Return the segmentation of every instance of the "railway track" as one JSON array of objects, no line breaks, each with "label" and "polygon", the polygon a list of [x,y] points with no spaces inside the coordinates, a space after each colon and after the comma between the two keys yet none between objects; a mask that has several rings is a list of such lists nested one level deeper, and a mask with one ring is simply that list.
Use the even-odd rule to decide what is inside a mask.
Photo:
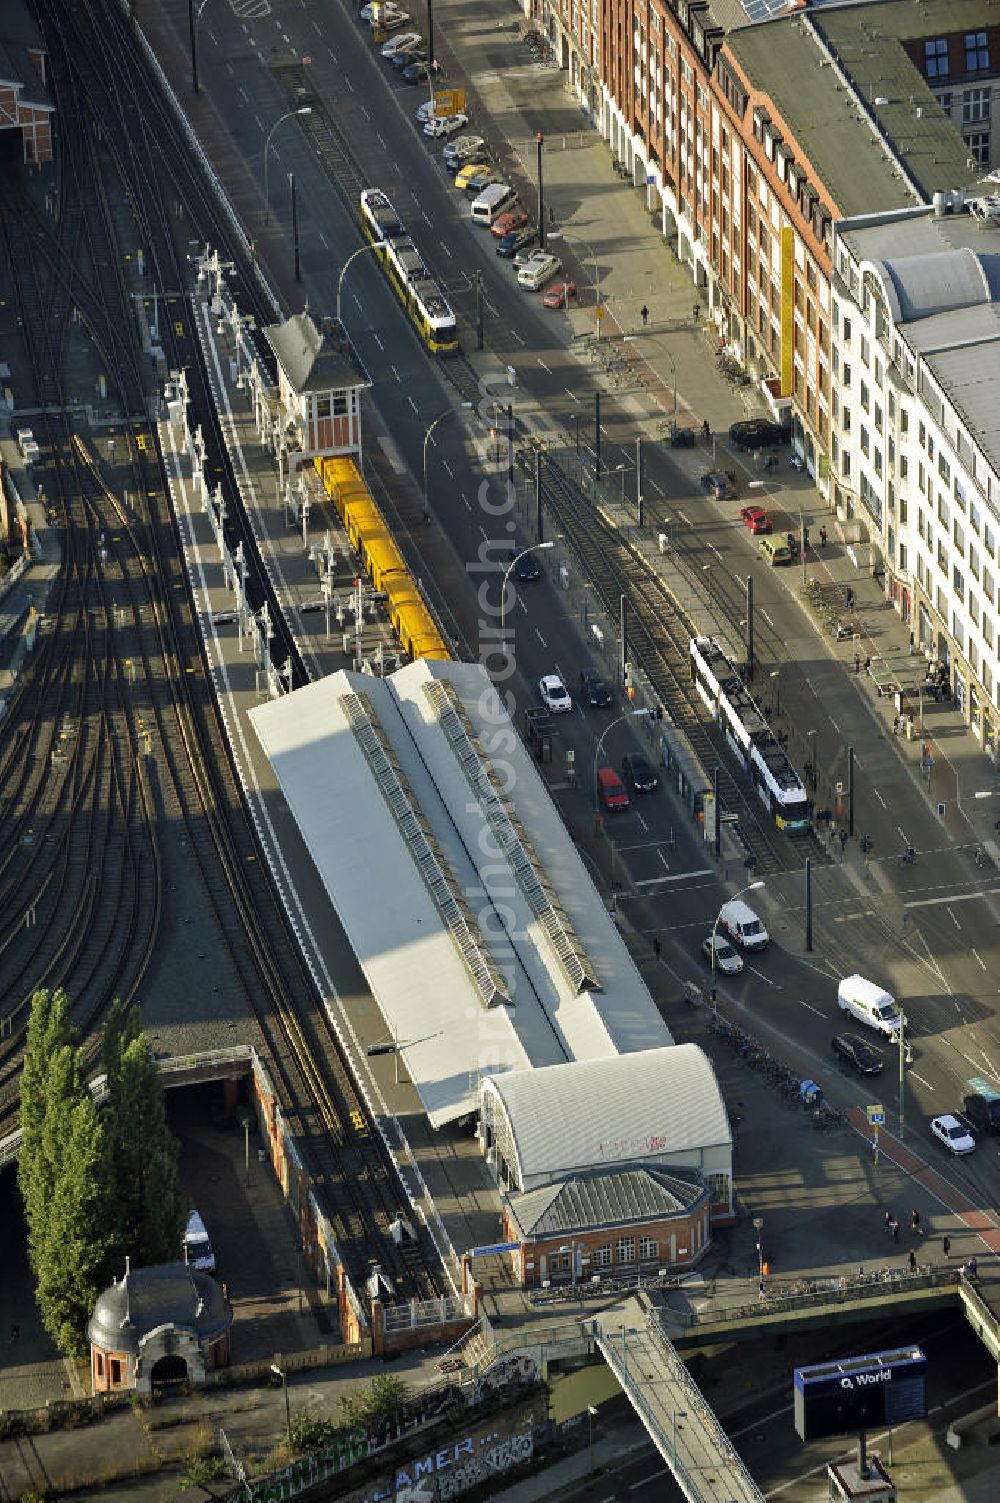
[{"label": "railway track", "polygon": [[[143,750],[154,758],[176,815],[184,820],[194,862],[201,874],[207,904],[263,1035],[283,1101],[350,1274],[358,1283],[377,1261],[402,1295],[444,1293],[445,1283],[436,1251],[423,1231],[418,1247],[397,1249],[387,1229],[407,1199],[379,1134],[369,1117],[262,863],[246,861],[256,842],[208,687],[153,431],[146,422],[132,422],[127,433],[134,511],[125,508],[105,482],[95,457],[77,442],[67,469],[87,503],[98,554],[93,573],[115,581],[114,619],[130,624],[129,659],[136,682],[113,736],[134,746],[139,703],[144,704]],[[162,204],[174,193],[182,197],[210,242],[229,251],[227,231],[187,155],[173,118],[146,77],[144,62],[122,16],[84,4],[72,10],[50,4],[42,18],[51,40],[56,89],[80,102],[77,123],[100,121],[103,170],[111,159],[138,222],[160,286],[183,286],[184,267]],[[117,247],[110,258],[87,257],[91,298],[75,297],[127,414],[147,399],[135,346],[120,337],[131,325],[130,301]],[[22,692],[39,680],[43,659],[55,682],[79,676],[79,662],[60,670],[70,644],[52,634],[50,647],[22,682]],[[95,214],[114,243],[108,201],[81,197],[75,239],[102,233],[86,226]],[[170,358],[202,376],[184,318],[181,331],[171,331]],[[55,298],[42,290],[29,310],[31,330],[60,322]],[[100,682],[122,684],[122,643],[108,641]],[[137,887],[134,901],[139,911],[159,911]],[[70,458],[54,438],[48,449],[53,460]],[[8,1047],[6,1080],[14,1080],[15,1050]],[[202,387],[197,393],[206,421],[211,410]],[[82,703],[78,727],[90,719]],[[100,1007],[87,1020],[97,1027]],[[115,993],[104,987],[103,1006]]]}]

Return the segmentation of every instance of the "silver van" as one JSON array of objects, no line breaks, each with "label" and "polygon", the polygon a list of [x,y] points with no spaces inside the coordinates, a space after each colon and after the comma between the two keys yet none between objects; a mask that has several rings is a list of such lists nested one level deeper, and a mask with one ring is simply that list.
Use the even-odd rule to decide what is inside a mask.
[{"label": "silver van", "polygon": [[503,183],[491,183],[472,201],[471,212],[474,222],[490,228],[498,216],[513,206],[517,200],[517,194],[513,188]]},{"label": "silver van", "polygon": [[216,1257],[204,1223],[199,1213],[194,1209],[190,1212],[183,1240],[184,1256],[186,1262],[197,1270],[212,1273],[216,1271]]}]

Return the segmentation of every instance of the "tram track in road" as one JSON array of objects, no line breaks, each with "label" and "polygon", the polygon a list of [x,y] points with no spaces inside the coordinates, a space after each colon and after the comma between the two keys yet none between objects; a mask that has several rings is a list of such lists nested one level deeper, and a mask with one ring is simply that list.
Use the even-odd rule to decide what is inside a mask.
[{"label": "tram track in road", "polygon": [[[201,876],[206,908],[262,1034],[265,1058],[346,1267],[358,1286],[377,1261],[400,1295],[426,1297],[446,1290],[438,1254],[425,1230],[404,1251],[396,1247],[388,1226],[408,1200],[385,1144],[369,1114],[263,862],[255,859],[256,838],[209,687],[153,427],[139,419],[123,425],[131,506],[126,508],[104,481],[101,464],[64,430],[46,443],[47,455],[81,502],[95,538],[90,560],[96,588],[107,590],[105,615],[131,635],[127,645],[133,676],[124,683],[122,642],[105,632],[99,685],[115,685],[124,698],[108,737],[107,765],[126,743],[154,759],[166,802],[183,825],[191,859]],[[84,318],[122,410],[129,414],[146,401],[137,348],[121,334],[132,329],[131,302],[109,207],[99,186],[84,188],[113,167],[138,224],[159,286],[183,287],[185,270],[164,205],[176,193],[221,253],[231,250],[223,223],[185,150],[176,122],[154,88],[124,17],[83,4],[70,11],[53,4],[44,15],[58,92],[66,99],[79,91],[77,146],[101,140],[96,162],[66,146],[75,167],[81,237],[91,237],[84,275],[92,292]],[[27,298],[37,357],[59,371],[65,328],[44,332],[60,322],[50,287],[38,286]],[[35,660],[18,689],[25,702],[49,663],[54,684],[90,679],[73,652],[78,636],[69,629]],[[188,365],[200,416],[210,414],[197,352],[183,319],[165,329],[170,362]],[[4,1057],[3,1128],[13,1125],[20,1036],[13,1036]],[[91,1041],[120,978],[108,975],[87,1018]],[[146,915],[155,945],[159,907],[137,885],[132,907]],[[68,554],[85,517],[68,515],[64,528]],[[101,224],[114,249],[106,257],[100,251]],[[52,402],[54,410],[65,403],[59,381]],[[63,576],[55,589],[72,601]],[[128,829],[125,800],[117,824]]]}]

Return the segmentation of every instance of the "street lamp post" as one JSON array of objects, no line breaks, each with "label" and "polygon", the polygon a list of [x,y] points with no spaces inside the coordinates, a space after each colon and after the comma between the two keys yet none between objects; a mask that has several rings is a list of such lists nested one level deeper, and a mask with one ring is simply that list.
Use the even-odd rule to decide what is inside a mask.
[{"label": "street lamp post", "polygon": [[376,242],[359,247],[350,254],[342,267],[338,277],[336,303],[336,317],[338,324],[342,324],[341,310],[342,306],[342,290],[344,278],[350,266],[357,258],[366,253],[380,249],[380,243]]},{"label": "street lamp post", "polygon": [[290,1416],[290,1405],[286,1372],[275,1363],[270,1363],[270,1371],[280,1379],[283,1388],[285,1408],[287,1441],[290,1449],[292,1442]]},{"label": "street lamp post", "polygon": [[202,0],[196,9],[195,0],[188,0],[188,11],[193,92],[196,94],[200,92],[197,49],[197,24],[208,0]]},{"label": "street lamp post", "polygon": [[757,880],[741,889],[720,906],[712,931],[711,958],[711,988],[710,997],[713,1004],[717,1002],[716,977],[717,970],[716,955],[716,940],[722,913],[728,902],[734,901],[751,891],[763,888],[766,883],[762,880]]},{"label": "street lamp post", "polygon": [[500,635],[503,640],[506,614],[507,586],[512,570],[521,559],[535,552],[552,549],[555,545],[553,541],[545,541],[530,545],[519,552],[513,557],[504,574],[501,589],[500,626]]},{"label": "street lamp post", "polygon": [[[431,422],[426,431],[424,438],[422,456],[423,492],[423,513],[425,522],[430,519],[429,502],[428,475],[428,449],[429,441],[435,428],[448,417],[457,412],[471,409],[474,404],[470,401],[464,401],[456,405],[450,407],[441,413]],[[339,292],[338,294],[338,317],[339,315]]]},{"label": "street lamp post", "polygon": [[597,774],[599,762],[606,737],[616,726],[631,718],[647,716],[649,712],[645,707],[637,710],[633,709],[626,712],[619,716],[608,725],[598,739],[594,758],[592,783],[595,812],[598,808],[598,797]]},{"label": "street lamp post", "polygon": [[287,112],[278,118],[271,127],[265,140],[264,153],[264,187],[265,209],[265,225],[270,222],[268,187],[268,176],[269,162],[268,157],[271,141],[277,129],[287,120],[296,116],[312,115],[312,108],[309,104]]},{"label": "street lamp post", "polygon": [[753,1223],[756,1239],[756,1248],[758,1259],[758,1266],[759,1286],[763,1293],[764,1281],[764,1267],[762,1247],[762,1229],[765,1222],[761,1216],[753,1217]]}]

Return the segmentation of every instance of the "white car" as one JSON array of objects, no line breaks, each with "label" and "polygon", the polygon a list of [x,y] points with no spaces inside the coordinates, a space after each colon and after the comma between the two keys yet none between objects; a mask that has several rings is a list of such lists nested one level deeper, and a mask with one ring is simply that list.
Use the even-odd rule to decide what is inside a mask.
[{"label": "white car", "polygon": [[420,33],[411,31],[398,33],[391,39],[381,45],[381,54],[383,58],[390,59],[399,51],[409,51],[421,43]]},{"label": "white car", "polygon": [[432,117],[433,113],[433,102],[429,100],[424,100],[415,112],[415,117],[418,123],[422,125],[426,123],[428,119]]},{"label": "white car", "polygon": [[474,135],[466,135],[447,143],[443,149],[442,158],[449,165],[457,167],[468,157],[478,151],[482,151],[486,144],[483,137]]},{"label": "white car", "polygon": [[543,703],[550,712],[556,713],[572,711],[572,700],[560,677],[554,674],[542,676],[539,682],[539,690]]},{"label": "white car", "polygon": [[452,116],[442,117],[430,115],[423,125],[424,134],[433,138],[441,138],[454,135],[468,125],[468,116],[463,113],[459,113]]},{"label": "white car", "polygon": [[959,1155],[970,1153],[976,1148],[975,1140],[969,1131],[954,1115],[946,1114],[932,1119],[931,1124],[932,1134],[947,1148],[954,1154]]},{"label": "white car", "polygon": [[715,970],[729,975],[741,973],[744,968],[744,960],[724,936],[717,933],[707,936],[702,942],[702,952],[707,962],[711,965],[713,948],[715,952]]}]

